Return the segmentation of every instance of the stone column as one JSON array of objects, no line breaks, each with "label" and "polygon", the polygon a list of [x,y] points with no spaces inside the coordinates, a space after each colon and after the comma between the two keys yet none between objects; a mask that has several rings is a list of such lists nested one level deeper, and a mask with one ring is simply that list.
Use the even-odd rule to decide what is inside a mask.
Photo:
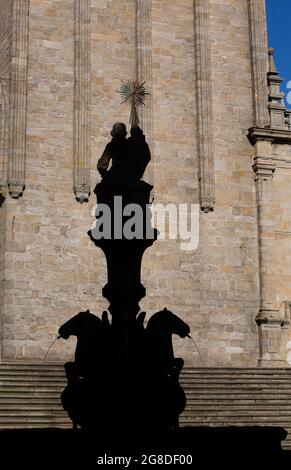
[{"label": "stone column", "polygon": [[213,118],[211,60],[209,22],[209,0],[194,0],[194,12],[195,50],[196,82],[197,118],[197,137],[199,168],[200,200],[201,210],[208,212],[214,210],[215,198],[214,165],[213,136]]},{"label": "stone column", "polygon": [[253,168],[255,173],[258,215],[259,247],[260,283],[260,309],[256,319],[259,329],[259,366],[264,367],[277,367],[284,366],[286,357],[282,357],[281,345],[282,327],[284,323],[279,309],[276,302],[276,297],[275,246],[276,209],[272,201],[272,181],[276,166],[271,156],[272,152],[272,140],[256,141],[255,148],[255,156]]},{"label": "stone column", "polygon": [[250,34],[250,41],[252,65],[253,83],[254,124],[254,126],[261,127],[265,127],[269,125],[268,98],[267,73],[268,71],[268,44],[267,37],[266,14],[266,9],[265,0],[248,0],[249,8]]},{"label": "stone column", "polygon": [[25,185],[25,169],[26,147],[26,129],[27,87],[27,72],[29,21],[29,0],[13,0],[12,25],[11,69],[10,80],[10,97],[11,101],[10,112],[10,125],[8,182],[10,195],[14,198],[18,198],[22,196]]},{"label": "stone column", "polygon": [[77,201],[81,203],[88,201],[90,193],[90,0],[75,0],[75,69],[74,92],[74,191]]},{"label": "stone column", "polygon": [[154,176],[153,165],[154,161],[153,148],[153,91],[152,68],[152,29],[151,16],[152,0],[136,0],[135,7],[136,5],[136,76],[137,80],[145,82],[146,89],[149,94],[146,99],[146,106],[139,108],[140,125],[143,130],[150,148],[152,160],[148,166],[144,178],[149,184],[154,185]]},{"label": "stone column", "polygon": [[7,190],[8,162],[8,155],[9,133],[9,79],[0,79],[0,194],[5,198]]}]

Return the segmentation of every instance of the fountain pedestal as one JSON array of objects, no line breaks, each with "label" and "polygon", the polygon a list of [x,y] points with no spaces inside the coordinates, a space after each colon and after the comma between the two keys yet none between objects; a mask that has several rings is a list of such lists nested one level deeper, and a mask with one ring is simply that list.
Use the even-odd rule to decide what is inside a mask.
[{"label": "fountain pedestal", "polygon": [[[141,282],[141,265],[143,255],[146,249],[152,246],[158,235],[157,230],[151,227],[151,213],[149,205],[150,194],[153,187],[142,181],[132,184],[124,184],[103,181],[95,187],[95,193],[97,197],[97,207],[106,204],[110,211],[110,238],[100,238],[100,234],[91,230],[87,233],[96,246],[102,249],[107,261],[108,281],[101,292],[110,304],[109,309],[113,322],[126,323],[135,319],[139,311],[139,301],[146,295],[146,291]],[[135,227],[138,238],[127,238],[132,235],[127,227],[131,217],[130,210],[133,214],[136,208]]]}]

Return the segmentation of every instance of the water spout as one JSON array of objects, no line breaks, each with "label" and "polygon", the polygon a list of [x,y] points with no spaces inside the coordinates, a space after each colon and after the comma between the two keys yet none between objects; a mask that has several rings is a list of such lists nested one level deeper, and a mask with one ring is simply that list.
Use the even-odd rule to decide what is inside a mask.
[{"label": "water spout", "polygon": [[46,361],[47,357],[50,352],[52,348],[56,342],[60,337],[61,336],[59,336],[55,338],[50,345],[43,359],[42,358],[42,363],[44,363]]},{"label": "water spout", "polygon": [[203,367],[205,367],[205,363],[204,362],[201,354],[197,344],[193,338],[189,335],[186,336],[192,341],[195,346],[195,347],[198,352],[200,359],[202,363]]}]

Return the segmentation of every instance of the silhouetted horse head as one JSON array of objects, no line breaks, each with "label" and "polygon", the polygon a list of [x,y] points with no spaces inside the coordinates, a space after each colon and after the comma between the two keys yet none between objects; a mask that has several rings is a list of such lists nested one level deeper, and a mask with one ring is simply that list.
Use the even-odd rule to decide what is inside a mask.
[{"label": "silhouetted horse head", "polygon": [[72,335],[77,337],[77,343],[75,353],[75,363],[79,374],[83,375],[88,373],[94,368],[95,364],[100,358],[100,347],[102,347],[103,341],[102,321],[88,310],[79,313],[62,325],[59,329],[59,334],[62,338],[67,339]]},{"label": "silhouetted horse head", "polygon": [[96,316],[92,314],[89,310],[80,312],[70,319],[59,328],[59,334],[62,338],[67,339],[72,335],[78,338],[88,335],[91,336],[100,328],[102,323],[100,319]]},{"label": "silhouetted horse head", "polygon": [[176,315],[170,311],[166,307],[162,311],[158,312],[152,316],[148,322],[147,329],[149,331],[157,334],[168,335],[176,334],[182,338],[186,337],[190,333],[190,329],[188,325]]},{"label": "silhouetted horse head", "polygon": [[[190,334],[190,328],[186,323],[173,313],[166,308],[163,310],[153,315],[148,322],[147,329],[146,328],[148,346],[148,350],[151,360],[152,366],[154,369],[168,371],[173,370],[177,361],[175,360],[172,342],[172,335],[175,334],[183,338]],[[181,369],[183,364],[178,367]]]}]

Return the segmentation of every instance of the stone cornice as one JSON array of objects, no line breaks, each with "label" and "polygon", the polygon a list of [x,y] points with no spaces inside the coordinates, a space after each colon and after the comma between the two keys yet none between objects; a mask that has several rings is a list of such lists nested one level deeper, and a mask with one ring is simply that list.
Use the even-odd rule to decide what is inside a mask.
[{"label": "stone cornice", "polygon": [[256,317],[256,322],[258,325],[265,324],[271,324],[283,326],[286,324],[289,324],[289,322],[285,317],[281,316],[279,310],[275,310],[269,309],[271,310],[263,309],[265,310],[260,310],[257,316]]},{"label": "stone cornice", "polygon": [[271,143],[291,144],[291,132],[287,130],[274,129],[268,128],[253,127],[249,129],[248,135],[250,142],[254,145],[258,141],[267,140],[273,142]]}]

